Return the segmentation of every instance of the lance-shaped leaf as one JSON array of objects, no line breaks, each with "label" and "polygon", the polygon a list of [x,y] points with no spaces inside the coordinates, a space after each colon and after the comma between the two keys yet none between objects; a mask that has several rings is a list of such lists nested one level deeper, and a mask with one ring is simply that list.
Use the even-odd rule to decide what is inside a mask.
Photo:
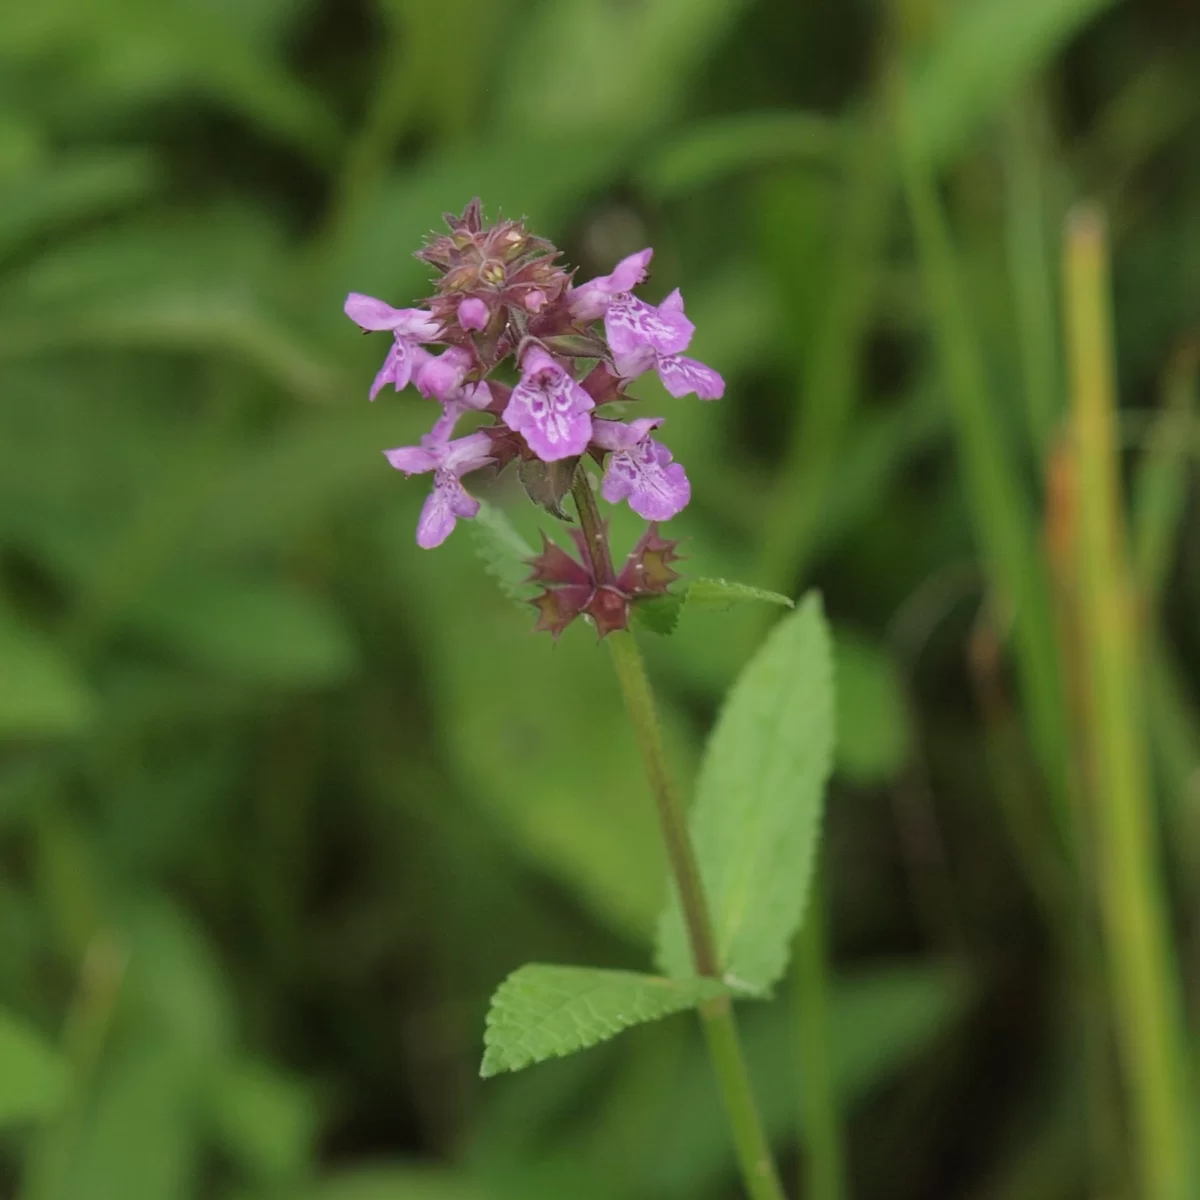
[{"label": "lance-shaped leaf", "polygon": [[560,520],[570,522],[572,517],[562,508],[562,502],[570,492],[579,463],[578,457],[546,463],[538,459],[522,460],[519,469],[519,477],[530,499]]},{"label": "lance-shaped leaf", "polygon": [[[770,988],[784,972],[790,940],[800,923],[807,898],[833,746],[833,690],[830,640],[818,597],[811,593],[796,611],[776,626],[731,690],[705,751],[690,824],[713,920],[719,958],[727,981],[759,993]],[[665,972],[675,978],[690,978],[692,967],[677,899],[673,896],[660,927],[658,959]]]},{"label": "lance-shaped leaf", "polygon": [[624,1029],[694,1007],[710,999],[729,994],[729,989],[719,981],[701,978],[677,980],[625,971],[530,964],[515,971],[495,991],[488,1014],[481,1076],[488,1077],[507,1070],[518,1070],[537,1062],[566,1055],[611,1038]]},{"label": "lance-shaped leaf", "polygon": [[675,591],[638,600],[633,608],[635,618],[642,627],[657,634],[668,636],[673,633],[685,608],[697,611],[711,611],[726,610],[744,602],[764,602],[792,608],[795,602],[782,594],[722,579],[699,578],[691,581]]}]

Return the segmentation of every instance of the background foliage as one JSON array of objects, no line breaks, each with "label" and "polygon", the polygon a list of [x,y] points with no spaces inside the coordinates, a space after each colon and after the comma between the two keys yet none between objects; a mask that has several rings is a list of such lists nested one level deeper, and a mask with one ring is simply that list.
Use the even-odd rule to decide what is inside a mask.
[{"label": "background foliage", "polygon": [[[1200,551],[1189,488],[1200,278],[1200,15],[1183,0],[811,0],[109,0],[0,5],[0,1194],[30,1200],[373,1200],[734,1195],[731,1154],[695,1029],[677,1017],[536,1071],[480,1082],[482,1019],[492,984],[525,960],[643,967],[665,885],[652,814],[608,666],[585,629],[537,639],[458,535],[434,555],[412,544],[422,488],[388,471],[379,454],[429,425],[420,398],[365,400],[380,351],[340,314],[350,288],[406,305],[426,289],[412,251],[440,215],[477,195],[559,241],[586,277],[653,243],[657,289],[681,283],[698,326],[695,352],[731,381],[721,405],[650,395],[696,498],[674,527],[689,538],[690,570],[790,592],[818,585],[836,633],[838,749],[822,854],[836,970],[828,1043],[858,1197],[1129,1195],[1111,1038],[1078,960],[1092,924],[1061,903],[1069,713],[1045,652],[1068,605],[1040,609],[1072,485],[1058,453],[1065,402],[1057,259],[1062,214],[1081,195],[1106,204],[1113,228],[1119,361],[1154,789],[1176,961],[1195,1001],[1199,730],[1195,714]],[[760,637],[764,614],[688,612],[674,638],[649,644],[680,772],[689,780],[717,701]],[[768,1122],[791,1163],[801,1067],[783,1003],[746,1012],[747,1039]]]}]

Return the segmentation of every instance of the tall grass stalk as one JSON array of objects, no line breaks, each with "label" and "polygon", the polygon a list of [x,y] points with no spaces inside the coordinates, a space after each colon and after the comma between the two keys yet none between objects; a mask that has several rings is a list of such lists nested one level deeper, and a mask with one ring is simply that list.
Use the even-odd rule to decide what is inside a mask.
[{"label": "tall grass stalk", "polygon": [[1183,1200],[1189,1181],[1189,1130],[1178,978],[1163,901],[1144,725],[1143,691],[1132,582],[1125,541],[1120,492],[1107,239],[1104,215],[1094,207],[1080,206],[1068,218],[1064,250],[1065,315],[1078,486],[1078,543],[1080,640],[1086,684],[1083,711],[1090,798],[1097,845],[1100,910],[1107,955],[1118,1043],[1133,1127],[1139,1194],[1147,1200]]}]

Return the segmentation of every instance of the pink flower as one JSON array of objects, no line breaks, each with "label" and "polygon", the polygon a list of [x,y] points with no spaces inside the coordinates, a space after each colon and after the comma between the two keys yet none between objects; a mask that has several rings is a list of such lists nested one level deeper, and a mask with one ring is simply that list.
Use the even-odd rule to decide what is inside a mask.
[{"label": "pink flower", "polygon": [[592,424],[590,414],[595,402],[572,376],[541,347],[533,344],[524,354],[521,365],[522,379],[514,389],[501,419],[521,435],[531,450],[545,463],[583,454],[591,438]]},{"label": "pink flower", "polygon": [[609,275],[597,278],[572,289],[569,294],[568,301],[571,314],[578,320],[589,321],[604,316],[610,304],[618,297],[629,292],[646,278],[649,263],[653,255],[653,248],[648,248],[622,259]]},{"label": "pink flower", "polygon": [[486,433],[476,432],[459,439],[398,448],[384,452],[390,464],[407,475],[430,472],[434,473],[434,486],[422,509],[417,526],[416,541],[424,549],[434,548],[444,542],[453,530],[458,518],[473,518],[479,511],[479,502],[467,493],[461,482],[462,476],[491,462],[491,440]]},{"label": "pink flower", "polygon": [[681,294],[677,288],[656,308],[630,296],[621,297],[609,305],[605,315],[605,332],[617,372],[622,378],[634,378],[653,367],[668,392],[678,397],[694,392],[700,399],[718,399],[724,394],[724,379],[713,368],[679,353],[689,345],[694,332],[694,325],[684,314]]},{"label": "pink flower", "polygon": [[634,512],[650,521],[666,521],[681,511],[690,501],[690,483],[681,464],[675,463],[668,448],[650,438],[649,431],[662,423],[662,418],[640,418],[628,423],[598,419],[593,420],[593,445],[611,452],[601,486],[601,495],[612,504],[626,499]]},{"label": "pink flower", "polygon": [[414,373],[428,357],[421,344],[437,340],[440,334],[439,325],[427,311],[419,309],[396,309],[378,299],[357,293],[349,293],[344,304],[344,312],[365,331],[390,330],[393,334],[393,343],[371,387],[369,398],[374,400],[379,391],[390,382],[398,392],[407,386]]}]

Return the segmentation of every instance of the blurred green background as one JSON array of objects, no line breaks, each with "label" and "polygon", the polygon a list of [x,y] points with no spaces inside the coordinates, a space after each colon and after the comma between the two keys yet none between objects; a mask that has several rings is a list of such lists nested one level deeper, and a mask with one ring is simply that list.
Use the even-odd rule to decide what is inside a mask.
[{"label": "blurred green background", "polygon": [[[40,0],[0,5],[0,1196],[32,1200],[470,1200],[552,1197],[677,1200],[739,1195],[727,1138],[694,1023],[677,1017],[576,1057],[482,1084],[477,1075],[487,995],[507,972],[527,960],[643,968],[665,880],[652,814],[606,658],[579,626],[553,646],[483,573],[465,528],[434,554],[412,542],[424,485],[388,470],[379,452],[423,433],[431,411],[416,394],[365,399],[383,349],[340,313],[351,288],[407,306],[429,290],[412,250],[473,196],[557,240],[585,279],[647,243],[656,247],[654,296],[681,285],[698,328],[693,351],[727,376],[726,400],[707,406],[643,385],[695,495],[672,531],[688,538],[689,570],[792,592],[819,586],[838,635],[839,747],[822,855],[834,974],[827,1044],[856,1197],[1021,1199],[1134,1196],[1126,1099],[1096,955],[1087,789],[1070,768],[1089,732],[1044,650],[1073,644],[1074,611],[1059,544],[1074,526],[1058,263],[1063,214],[1081,196],[1101,200],[1112,224],[1124,476],[1129,482],[1149,751],[1145,798],[1165,847],[1154,873],[1173,926],[1171,971],[1194,986],[1200,958],[1200,722],[1196,719],[1200,545],[1189,483],[1200,286],[1200,8],[1176,0],[209,0]],[[762,633],[762,613],[686,616],[678,636],[648,645],[681,775],[689,779],[718,700]],[[786,997],[744,1013],[755,1079],[788,1178],[803,1161],[796,1040]],[[532,537],[539,518],[505,478],[487,492]],[[613,518],[618,548],[637,535],[626,511]],[[1075,819],[1076,859],[1062,852],[1064,811]]]}]

